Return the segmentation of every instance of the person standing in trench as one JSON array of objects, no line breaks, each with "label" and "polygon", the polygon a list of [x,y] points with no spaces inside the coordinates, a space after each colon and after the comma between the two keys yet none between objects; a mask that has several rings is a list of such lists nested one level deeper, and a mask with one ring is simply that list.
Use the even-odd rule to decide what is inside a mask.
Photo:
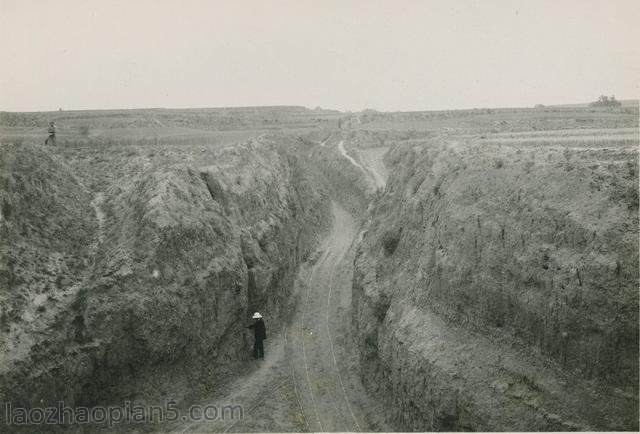
[{"label": "person standing in trench", "polygon": [[254,319],[254,323],[246,328],[254,329],[254,337],[255,339],[253,351],[255,359],[260,358],[264,358],[264,349],[263,342],[266,338],[266,328],[262,316],[259,312],[255,312],[252,317]]}]

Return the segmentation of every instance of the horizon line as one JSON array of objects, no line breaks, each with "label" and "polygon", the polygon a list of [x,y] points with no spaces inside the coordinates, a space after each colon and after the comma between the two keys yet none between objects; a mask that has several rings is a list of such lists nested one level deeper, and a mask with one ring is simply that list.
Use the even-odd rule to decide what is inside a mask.
[{"label": "horizon line", "polygon": [[[592,101],[587,102],[543,104],[537,104],[525,106],[486,106],[451,108],[421,109],[395,110],[384,110],[371,107],[363,108],[359,110],[343,110],[332,108],[317,106],[313,108],[305,105],[293,104],[246,105],[232,106],[200,106],[178,107],[146,107],[114,108],[81,108],[65,109],[61,108],[52,110],[0,110],[0,113],[29,113],[33,114],[44,113],[76,112],[89,111],[97,112],[100,111],[125,111],[148,110],[211,110],[234,109],[280,108],[293,107],[303,108],[310,111],[330,111],[347,114],[352,113],[360,113],[366,111],[373,111],[381,113],[400,113],[423,112],[457,111],[470,110],[485,110],[490,109],[494,110],[509,109],[529,109],[533,108],[537,105],[550,108],[567,108],[583,106],[588,106]],[[640,99],[636,98],[631,98],[627,99],[616,99],[622,103],[628,103],[632,102],[640,104]]]}]

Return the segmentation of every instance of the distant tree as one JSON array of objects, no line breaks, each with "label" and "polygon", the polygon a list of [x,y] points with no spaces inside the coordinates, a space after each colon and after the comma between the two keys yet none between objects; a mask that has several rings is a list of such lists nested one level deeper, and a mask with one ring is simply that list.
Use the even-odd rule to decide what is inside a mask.
[{"label": "distant tree", "polygon": [[613,94],[611,97],[609,97],[605,95],[601,95],[598,99],[598,100],[589,104],[590,106],[595,107],[620,107],[621,103],[617,100]]}]

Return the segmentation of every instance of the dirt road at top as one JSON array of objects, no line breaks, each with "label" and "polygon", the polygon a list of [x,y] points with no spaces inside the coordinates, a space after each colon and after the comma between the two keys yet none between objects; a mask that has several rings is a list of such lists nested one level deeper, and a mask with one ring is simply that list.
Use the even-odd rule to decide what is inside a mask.
[{"label": "dirt road at top", "polygon": [[[211,422],[183,423],[170,429],[176,432],[230,432],[285,431],[337,432],[380,431],[388,430],[383,421],[382,410],[368,396],[361,383],[355,346],[352,340],[350,314],[352,270],[354,242],[359,235],[356,220],[340,205],[333,201],[332,210],[334,219],[331,231],[322,244],[313,260],[300,271],[297,288],[299,300],[297,308],[284,332],[267,340],[265,361],[256,362],[256,369],[233,383],[228,389],[229,393],[214,398],[209,402],[241,404],[244,408],[244,419]],[[368,165],[370,159],[381,156],[381,151],[364,160],[368,170],[376,174],[376,183],[383,182],[387,173],[379,173],[374,166]]]}]

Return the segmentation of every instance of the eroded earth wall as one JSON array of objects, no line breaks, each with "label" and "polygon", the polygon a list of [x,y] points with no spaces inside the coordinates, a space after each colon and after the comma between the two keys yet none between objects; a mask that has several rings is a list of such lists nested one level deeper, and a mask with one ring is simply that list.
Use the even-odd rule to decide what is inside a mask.
[{"label": "eroded earth wall", "polygon": [[[52,404],[64,399],[66,405],[89,405],[127,396],[127,383],[132,396],[138,387],[156,388],[159,396],[179,398],[181,389],[193,393],[204,384],[214,387],[218,378],[234,369],[232,363],[248,357],[250,342],[244,328],[252,311],[263,311],[274,330],[294,302],[292,288],[299,264],[314,250],[330,220],[327,192],[317,186],[299,144],[293,138],[264,138],[218,152],[214,163],[202,166],[197,163],[152,166],[129,179],[124,178],[110,188],[94,217],[91,207],[91,194],[74,180],[63,162],[50,159],[41,148],[13,148],[3,155],[3,217],[0,230],[11,235],[3,240],[3,276],[2,285],[3,330],[25,329],[22,337],[30,342],[18,356],[3,339],[0,395],[12,397],[13,405]],[[79,284],[70,292],[67,287],[76,281],[63,282],[49,293],[61,301],[47,304],[46,316],[38,311],[31,320],[38,332],[24,327],[19,299],[29,292],[43,292],[49,289],[31,286],[28,276],[39,271],[44,262],[33,260],[28,269],[18,268],[11,252],[23,244],[34,242],[31,230],[40,218],[65,226],[41,236],[51,240],[45,254],[64,257],[93,245],[96,249],[74,270]],[[61,173],[45,177],[45,188],[24,180],[23,165],[35,160],[40,166],[29,169],[32,174]],[[58,204],[23,200],[50,190],[57,194]],[[33,205],[40,211],[21,209]]]},{"label": "eroded earth wall", "polygon": [[396,148],[386,156],[390,174],[386,191],[372,206],[372,218],[356,255],[353,288],[353,322],[359,336],[362,374],[367,388],[386,402],[389,420],[404,430],[634,430],[638,429],[638,160],[636,147],[603,148],[573,147],[480,146],[472,143],[449,143],[436,140]]}]

